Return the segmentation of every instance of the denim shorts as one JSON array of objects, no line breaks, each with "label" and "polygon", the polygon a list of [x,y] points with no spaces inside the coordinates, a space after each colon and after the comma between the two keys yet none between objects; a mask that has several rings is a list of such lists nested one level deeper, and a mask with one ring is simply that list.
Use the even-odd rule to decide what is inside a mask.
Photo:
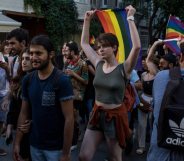
[{"label": "denim shorts", "polygon": [[[113,139],[117,139],[117,135],[115,123],[115,119],[113,117],[111,120],[107,120],[105,117],[105,112],[101,110],[99,112],[99,119],[97,124],[96,125],[92,125],[89,123],[88,124],[87,128],[91,130],[94,130],[102,132],[103,134],[109,138]],[[91,118],[94,115],[92,114],[91,113],[89,121],[90,122]]]},{"label": "denim shorts", "polygon": [[7,113],[2,109],[3,98],[5,97],[0,97],[0,122],[5,122],[6,121],[6,117]]},{"label": "denim shorts", "polygon": [[36,148],[32,146],[30,146],[30,149],[32,161],[59,161],[62,154],[62,151],[60,150],[51,150],[53,151],[49,150],[44,150]]}]

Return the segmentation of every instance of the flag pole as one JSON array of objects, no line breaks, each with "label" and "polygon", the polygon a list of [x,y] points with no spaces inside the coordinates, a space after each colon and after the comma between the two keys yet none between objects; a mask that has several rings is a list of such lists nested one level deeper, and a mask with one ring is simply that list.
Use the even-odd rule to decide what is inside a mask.
[{"label": "flag pole", "polygon": [[164,39],[166,40],[159,39],[157,40],[164,42],[174,41],[178,41],[180,39],[178,38],[174,38],[170,39]]}]

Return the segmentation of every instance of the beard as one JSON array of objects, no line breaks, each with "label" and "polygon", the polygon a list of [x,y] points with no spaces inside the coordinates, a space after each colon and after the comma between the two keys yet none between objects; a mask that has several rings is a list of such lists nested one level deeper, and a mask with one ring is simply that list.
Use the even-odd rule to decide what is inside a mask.
[{"label": "beard", "polygon": [[[40,65],[36,67],[35,68],[33,64],[33,69],[38,70],[43,70],[47,68],[49,64],[49,59],[46,60],[42,62],[36,62],[35,60],[35,62],[40,64]],[[33,61],[33,63],[34,63],[34,62]]]}]

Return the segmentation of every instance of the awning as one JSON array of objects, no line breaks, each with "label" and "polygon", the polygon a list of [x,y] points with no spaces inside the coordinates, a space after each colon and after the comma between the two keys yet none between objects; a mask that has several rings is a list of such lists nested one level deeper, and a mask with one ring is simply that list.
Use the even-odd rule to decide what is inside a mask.
[{"label": "awning", "polygon": [[2,12],[0,12],[0,32],[9,32],[14,29],[17,28],[18,28],[22,25],[21,22],[16,21],[2,14]]}]

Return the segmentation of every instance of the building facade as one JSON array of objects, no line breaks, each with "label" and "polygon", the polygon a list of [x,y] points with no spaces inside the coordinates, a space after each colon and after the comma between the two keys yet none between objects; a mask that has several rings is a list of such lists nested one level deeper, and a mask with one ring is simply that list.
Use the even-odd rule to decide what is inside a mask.
[{"label": "building facade", "polygon": [[[24,0],[0,0],[0,41],[4,40],[6,37],[7,33],[11,31],[13,29],[20,27],[24,28],[28,30],[30,34],[30,37],[34,37],[33,36],[41,33],[43,34],[46,33],[44,19],[44,17],[39,17],[35,15],[33,10],[30,6],[27,10],[25,10],[24,5]],[[83,20],[84,12],[85,14],[86,10],[90,10],[91,9],[90,0],[75,0],[77,6],[79,17],[78,15],[79,24],[80,28],[82,28]],[[79,39],[79,37],[75,35],[74,36],[75,39]]]},{"label": "building facade", "polygon": [[[20,27],[24,28],[28,30],[30,34],[30,38],[37,34],[44,33],[46,33],[45,28],[44,17],[39,17],[35,15],[33,9],[29,7],[26,11],[24,5],[24,0],[0,0],[0,41],[6,37],[6,34],[15,28]],[[121,0],[74,0],[76,4],[78,11],[78,16],[79,28],[82,29],[84,15],[87,10],[94,9],[118,8],[126,7],[126,3]],[[136,17],[136,21],[138,18],[138,24],[137,24],[140,35],[142,47],[143,52],[146,52],[148,47],[148,21],[149,15],[142,15],[141,13],[137,12]],[[140,0],[136,9],[139,8],[139,10],[143,9],[147,9],[149,13],[150,9],[149,7],[151,3],[151,1],[147,0]],[[77,41],[78,42],[80,42],[80,33],[73,35],[73,39]]]}]

